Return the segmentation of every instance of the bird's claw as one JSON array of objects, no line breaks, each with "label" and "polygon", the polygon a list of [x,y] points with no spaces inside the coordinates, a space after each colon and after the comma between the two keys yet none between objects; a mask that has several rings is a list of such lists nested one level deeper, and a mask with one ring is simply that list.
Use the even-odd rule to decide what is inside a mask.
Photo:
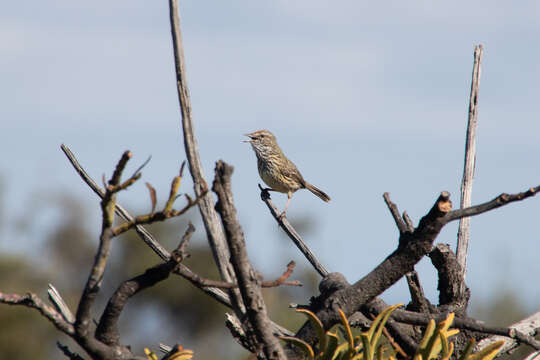
[{"label": "bird's claw", "polygon": [[282,213],[277,216],[277,217],[279,221],[283,221],[284,218],[286,218],[286,213],[284,210]]}]

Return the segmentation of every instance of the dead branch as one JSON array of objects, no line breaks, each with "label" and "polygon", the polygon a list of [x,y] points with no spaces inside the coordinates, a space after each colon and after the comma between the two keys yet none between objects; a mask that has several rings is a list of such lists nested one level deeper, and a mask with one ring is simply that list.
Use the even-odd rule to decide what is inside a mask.
[{"label": "dead branch", "polygon": [[99,241],[98,249],[87,281],[80,299],[76,314],[75,328],[76,336],[83,339],[91,336],[90,331],[90,326],[92,321],[91,312],[91,308],[101,287],[104,272],[109,258],[111,241],[113,235],[112,230],[115,208],[115,194],[122,189],[119,186],[121,176],[128,160],[132,157],[131,152],[125,151],[118,163],[112,176],[108,183],[104,196],[101,201],[102,217],[102,229]]},{"label": "dead branch", "polygon": [[[172,40],[174,55],[177,89],[181,115],[185,150],[189,165],[189,169],[193,179],[195,194],[199,197],[207,187],[198,150],[197,142],[194,131],[189,90],[187,84],[187,78],[185,66],[184,52],[179,11],[178,0],[169,0],[169,8]],[[237,280],[233,277],[234,272],[229,261],[229,252],[221,224],[214,207],[212,196],[208,192],[199,203],[199,208],[206,230],[209,244],[221,276],[224,281],[233,283]],[[230,291],[232,303],[237,312],[243,312],[243,307],[238,292]]]},{"label": "dead branch", "polygon": [[246,313],[259,344],[263,344],[263,351],[267,359],[286,359],[285,353],[278,340],[272,333],[270,326],[270,322],[266,312],[266,307],[262,297],[260,280],[250,262],[245,247],[245,243],[243,231],[238,221],[235,207],[233,203],[232,194],[231,179],[233,167],[219,160],[216,165],[215,174],[215,179],[213,185],[213,191],[218,195],[218,202],[215,206],[221,217],[225,231],[227,241],[231,254],[231,262],[235,271],[243,301],[246,307]]},{"label": "dead branch", "polygon": [[[531,336],[536,336],[540,327],[540,312],[537,312],[526,318],[512,325],[508,328],[514,329],[517,333],[520,333]],[[495,342],[501,340],[505,341],[505,344],[499,353],[506,353],[511,351],[521,344],[520,340],[516,338],[508,337],[505,335],[501,336],[499,335],[497,336],[492,336],[484,339],[478,342],[475,348],[475,351],[478,351]]]},{"label": "dead branch", "polygon": [[467,208],[451,211],[447,214],[445,218],[445,222],[449,222],[465,217],[478,215],[483,213],[500,207],[511,203],[516,201],[520,201],[536,195],[540,189],[540,185],[536,187],[532,187],[525,191],[520,193],[512,194],[508,194],[504,193],[498,196],[492,200],[476,206],[472,206]]},{"label": "dead branch", "polygon": [[278,224],[285,232],[319,274],[323,277],[327,276],[329,273],[327,269],[321,264],[317,258],[311,251],[300,236],[285,217],[280,217],[281,213],[279,211],[272,202],[268,190],[264,189],[259,183],[259,187],[261,191],[261,198],[263,202],[265,202],[271,213],[278,223]]},{"label": "dead branch", "polygon": [[60,331],[68,335],[73,336],[75,332],[73,325],[67,322],[61,314],[52,307],[46,304],[34,293],[28,293],[24,295],[0,293],[0,303],[11,305],[20,305],[35,309],[52,323]]},{"label": "dead branch", "polygon": [[101,317],[96,330],[95,335],[98,340],[108,345],[119,345],[120,335],[117,324],[121,313],[130,298],[139,292],[149,287],[153,286],[159,282],[167,279],[178,262],[172,257],[168,262],[160,264],[148,269],[142,274],[124,282],[120,285],[111,297]]},{"label": "dead branch", "polygon": [[407,225],[404,221],[400,215],[399,211],[396,204],[391,201],[388,192],[385,192],[383,195],[384,200],[397,226],[400,233],[408,231],[409,229]]},{"label": "dead branch", "polygon": [[[87,173],[77,160],[75,156],[67,146],[63,145],[60,147],[72,165],[82,179],[99,197],[103,199],[105,192]],[[143,225],[135,225],[136,232],[139,236],[159,257],[165,261],[168,261],[171,255],[154,237]],[[186,277],[186,274],[194,274],[188,269],[190,271],[174,271],[174,273],[185,277],[201,290],[221,303],[229,307],[232,307],[229,296],[220,289],[214,287],[201,285],[201,283],[191,281],[191,277]],[[117,202],[115,212],[123,219],[129,222],[135,221],[135,218]]]},{"label": "dead branch", "polygon": [[[429,212],[420,221],[418,226],[413,233],[401,233],[398,248],[391,254],[372,271],[354,284],[343,289],[338,290],[331,294],[323,294],[319,295],[320,300],[315,299],[310,307],[316,314],[327,329],[338,323],[337,308],[343,310],[348,317],[360,308],[360,306],[369,302],[391,286],[408,272],[413,270],[415,264],[431,251],[433,242],[443,227],[449,222],[465,216],[482,213],[509,203],[513,201],[522,200],[535,194],[540,188],[540,186],[519,194],[511,195],[504,194],[487,203],[461,210],[451,211],[450,193],[443,191]],[[312,344],[316,341],[316,336],[311,325],[307,321],[295,336]]]},{"label": "dead branch", "polygon": [[302,284],[298,281],[286,281],[294,271],[295,263],[296,262],[292,261],[287,264],[287,269],[280,277],[273,281],[263,281],[261,285],[266,288],[273,287],[277,287],[281,285],[298,286],[302,286]]},{"label": "dead branch", "polygon": [[[464,168],[461,186],[461,191],[460,208],[462,209],[470,206],[471,202],[472,186],[476,163],[476,133],[478,113],[478,97],[483,49],[481,44],[475,47],[469,104],[468,119],[466,136],[465,153]],[[457,241],[457,251],[456,249],[457,260],[461,269],[459,286],[461,294],[465,292],[465,281],[467,253],[469,238],[470,219],[466,217],[460,219]]]}]

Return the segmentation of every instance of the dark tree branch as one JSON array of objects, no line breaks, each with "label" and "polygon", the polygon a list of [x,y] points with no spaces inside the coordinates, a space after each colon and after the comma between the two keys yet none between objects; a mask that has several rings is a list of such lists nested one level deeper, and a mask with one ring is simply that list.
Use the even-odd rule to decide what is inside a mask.
[{"label": "dark tree branch", "polygon": [[410,294],[411,294],[411,303],[406,307],[411,310],[416,311],[422,313],[429,313],[432,306],[429,301],[429,300],[425,298],[424,292],[419,279],[417,272],[414,270],[406,274],[406,278]]},{"label": "dark tree branch", "polygon": [[465,316],[470,294],[469,290],[466,286],[462,289],[460,285],[462,282],[462,276],[461,267],[458,262],[455,254],[453,253],[448,244],[438,244],[429,255],[433,264],[437,270],[438,274],[439,306],[451,306],[447,310],[455,312],[461,317]]},{"label": "dark tree branch", "polygon": [[408,231],[409,229],[408,227],[402,218],[401,218],[397,205],[390,200],[389,192],[385,192],[383,195],[384,200],[397,226],[400,233],[402,233]]},{"label": "dark tree branch", "polygon": [[147,270],[142,274],[124,282],[119,286],[113,295],[109,300],[107,305],[101,317],[95,333],[96,338],[107,345],[119,345],[120,335],[117,324],[121,313],[130,298],[139,292],[154,285],[159,282],[167,279],[177,263],[173,256],[167,263],[162,263]]},{"label": "dark tree branch", "polygon": [[[415,265],[425,255],[431,251],[433,241],[445,224],[441,221],[452,206],[449,199],[450,193],[443,191],[428,214],[422,218],[414,233],[401,233],[399,247],[370,273],[352,285],[337,291],[321,302],[316,302],[312,308],[327,330],[339,322],[338,309],[342,310],[349,317],[364,304],[368,303],[396,282],[408,272],[413,270]],[[307,321],[295,336],[310,343],[314,343],[317,338],[311,324]]]},{"label": "dark tree branch", "polygon": [[415,228],[413,222],[406,211],[404,211],[402,215],[404,221],[407,226],[407,230],[410,232],[413,232]]},{"label": "dark tree branch", "polygon": [[35,309],[40,312],[40,314],[49,320],[60,331],[68,335],[73,336],[75,332],[73,325],[67,322],[61,314],[52,307],[44,303],[38,296],[33,293],[28,293],[24,295],[0,293],[0,303],[11,305],[20,305]]},{"label": "dark tree branch", "polygon": [[57,347],[61,350],[63,354],[71,360],[86,360],[78,354],[70,350],[67,345],[63,345],[59,342],[57,340]]},{"label": "dark tree branch", "polygon": [[259,183],[259,187],[261,191],[261,198],[265,203],[269,209],[271,213],[278,223],[279,225],[285,232],[306,258],[320,275],[323,277],[327,276],[329,273],[327,269],[323,266],[305,243],[300,236],[285,217],[280,217],[281,213],[279,211],[272,202],[268,190],[264,189]]},{"label": "dark tree branch", "polygon": [[482,204],[475,206],[470,207],[463,209],[455,210],[448,213],[445,218],[445,222],[449,222],[465,217],[478,215],[483,213],[500,207],[511,203],[516,201],[520,201],[536,195],[540,190],[540,186],[536,186],[538,187],[533,187],[523,192],[515,194],[508,194],[504,193],[498,196],[492,200]]},{"label": "dark tree branch", "polygon": [[218,195],[218,201],[216,205],[216,209],[219,213],[221,217],[225,231],[227,241],[231,254],[231,262],[237,277],[241,295],[246,308],[247,316],[252,326],[258,342],[263,345],[263,351],[267,359],[286,359],[283,349],[278,340],[272,333],[270,327],[271,323],[266,312],[266,308],[261,291],[261,282],[250,262],[245,247],[245,243],[243,231],[238,221],[235,207],[232,198],[231,179],[233,167],[219,160],[216,165],[213,191]]},{"label": "dark tree branch", "polygon": [[[536,349],[540,349],[540,341],[535,339],[534,337],[523,333],[512,328],[496,327],[487,326],[474,319],[466,318],[460,318],[456,317],[451,327],[487,334],[499,335],[515,339]],[[397,310],[392,313],[391,318],[399,322],[413,325],[426,326],[431,319],[433,319],[437,322],[444,320],[448,315],[448,313],[434,314],[427,315],[403,310]]]}]

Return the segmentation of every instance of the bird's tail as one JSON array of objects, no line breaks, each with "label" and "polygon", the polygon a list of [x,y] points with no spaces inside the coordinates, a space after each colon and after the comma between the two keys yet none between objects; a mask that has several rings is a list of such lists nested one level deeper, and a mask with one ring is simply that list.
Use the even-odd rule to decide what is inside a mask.
[{"label": "bird's tail", "polygon": [[306,182],[305,186],[308,190],[321,199],[326,202],[330,201],[331,199],[326,193],[314,186]]}]

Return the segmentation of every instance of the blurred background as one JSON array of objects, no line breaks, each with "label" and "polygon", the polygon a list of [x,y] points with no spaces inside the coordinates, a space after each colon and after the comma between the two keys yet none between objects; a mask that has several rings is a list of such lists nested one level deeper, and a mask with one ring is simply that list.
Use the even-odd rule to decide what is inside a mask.
[{"label": "blurred background", "polygon": [[[320,279],[277,226],[259,197],[256,157],[242,135],[264,127],[274,132],[286,154],[296,163],[306,179],[332,196],[328,205],[306,191],[296,192],[287,215],[329,271],[340,271],[353,283],[385,258],[397,246],[397,230],[381,196],[385,191],[417,224],[443,189],[451,192],[454,205],[458,205],[474,44],[485,45],[480,89],[476,176],[472,203],[486,202],[502,192],[519,192],[538,185],[540,51],[535,45],[540,34],[540,4],[535,1],[373,2],[312,0],[259,2],[237,0],[213,2],[181,1],[182,27],[196,133],[208,183],[212,181],[215,160],[222,159],[235,166],[234,194],[252,262],[269,280],[279,276],[291,259],[298,263],[292,278],[302,280],[305,287],[264,290],[272,318],[293,330],[304,320],[287,309],[289,302],[308,303]],[[102,175],[110,176],[122,152],[128,149],[134,153],[126,172],[130,174],[151,155],[140,182],[119,196],[119,201],[134,215],[151,210],[145,181],[157,188],[159,204],[164,205],[171,181],[185,157],[180,127],[167,3],[136,0],[86,3],[56,0],[44,2],[9,2],[0,7],[0,119],[2,125],[0,169],[0,291],[7,292],[33,291],[45,299],[47,282],[55,285],[74,311],[95,252],[100,226],[99,200],[75,173],[60,150],[60,143],[68,145],[85,168],[98,182]],[[467,280],[472,291],[471,314],[494,324],[507,325],[539,309],[540,288],[527,280],[540,272],[538,220],[540,201],[536,197],[472,218]],[[174,277],[132,299],[121,318],[122,341],[141,353],[143,345],[157,350],[159,342],[192,348],[200,359],[247,357],[224,328],[224,309],[180,278]],[[33,310],[1,305],[0,322],[11,324],[0,333],[0,352],[8,358],[58,359],[57,339],[80,351]],[[118,284],[160,260],[131,233],[116,240],[96,316]],[[197,227],[188,264],[206,276],[216,276],[198,211],[193,209],[185,217],[150,227],[167,249],[175,248],[190,219]],[[430,301],[437,303],[436,272],[426,259],[416,267]],[[402,281],[381,296],[389,303],[408,302],[407,286]],[[457,223],[446,226],[437,240],[455,246]],[[282,209],[287,196],[273,193],[274,203]],[[192,183],[186,178],[180,190],[192,195]]]}]

